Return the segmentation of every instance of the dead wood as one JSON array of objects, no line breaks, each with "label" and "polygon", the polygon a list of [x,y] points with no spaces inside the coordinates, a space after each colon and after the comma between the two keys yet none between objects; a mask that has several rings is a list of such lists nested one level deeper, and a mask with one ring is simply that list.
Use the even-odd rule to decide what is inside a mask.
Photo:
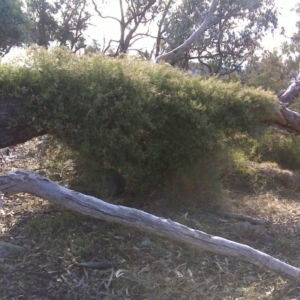
[{"label": "dead wood", "polygon": [[23,192],[29,193],[83,214],[108,221],[117,223],[160,235],[195,246],[201,249],[224,255],[235,257],[258,266],[295,279],[300,279],[300,270],[269,255],[246,245],[238,243],[219,237],[210,235],[199,230],[195,230],[171,220],[158,217],[137,209],[116,205],[110,204],[94,197],[85,195],[65,188],[51,181],[46,178],[31,172],[25,171],[17,171],[10,174],[0,176],[0,190],[7,196]]},{"label": "dead wood", "polygon": [[108,269],[116,266],[118,264],[113,262],[107,261],[102,261],[100,262],[89,262],[77,263],[76,265],[80,267],[96,269]]}]

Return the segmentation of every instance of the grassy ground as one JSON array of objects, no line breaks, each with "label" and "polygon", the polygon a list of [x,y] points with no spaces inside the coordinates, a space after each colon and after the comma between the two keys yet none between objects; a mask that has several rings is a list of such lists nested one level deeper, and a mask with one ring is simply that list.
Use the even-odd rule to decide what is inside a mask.
[{"label": "grassy ground", "polygon": [[[131,228],[98,220],[69,211],[27,194],[19,194],[4,200],[4,205],[0,210],[0,239],[26,247],[27,253],[15,260],[9,260],[5,262],[16,266],[14,272],[0,272],[0,299],[126,299],[130,300],[149,299],[291,299],[300,299],[300,286],[296,283],[265,270],[233,258],[216,255]],[[297,267],[300,257],[299,194],[292,190],[284,190],[279,186],[274,186],[273,190],[253,192],[239,189],[227,191],[227,202],[219,204],[223,210],[271,221],[271,225],[253,225],[249,223],[215,215],[214,210],[200,205],[185,205],[182,199],[174,206],[174,194],[170,200],[167,195],[152,194],[147,196],[151,201],[131,201],[127,198],[109,199],[109,201],[136,207],[157,215],[167,217],[196,229],[249,245]],[[49,161],[51,154],[47,149],[36,147],[46,142],[42,139],[36,139],[11,149],[10,156],[0,155],[2,174],[18,169],[28,169],[37,171],[67,186],[68,172],[71,172],[71,162],[65,162],[63,166],[41,169],[41,162]]]}]

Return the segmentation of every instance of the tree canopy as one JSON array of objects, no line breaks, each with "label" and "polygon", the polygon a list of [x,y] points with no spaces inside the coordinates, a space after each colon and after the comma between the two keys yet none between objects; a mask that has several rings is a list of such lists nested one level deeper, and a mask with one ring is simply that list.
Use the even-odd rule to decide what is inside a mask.
[{"label": "tree canopy", "polygon": [[[275,6],[274,1],[247,1],[228,0],[220,2],[218,6],[210,25],[201,37],[194,43],[194,45],[172,64],[184,69],[188,69],[190,60],[199,62],[201,72],[205,74],[218,74],[222,75],[237,71],[241,71],[243,65],[255,52],[260,46],[260,42],[267,31],[276,28],[277,24],[277,12]],[[184,0],[177,8],[170,12],[170,21],[166,23],[163,39],[165,47],[173,49],[185,41],[199,25],[205,16],[208,5],[206,1]]]},{"label": "tree canopy", "polygon": [[88,22],[91,17],[91,14],[88,10],[88,0],[81,1],[77,0],[68,1],[66,0],[59,0],[52,2],[45,0],[27,0],[27,9],[28,15],[31,21],[31,36],[33,41],[39,45],[47,48],[51,42],[55,45],[69,47],[74,53],[86,46],[84,34],[88,26]]},{"label": "tree canopy", "polygon": [[9,52],[12,47],[16,46],[20,46],[27,41],[28,35],[28,27],[29,23],[26,14],[22,11],[23,6],[21,0],[10,1],[12,0],[2,0],[0,3],[0,56],[3,56]]}]

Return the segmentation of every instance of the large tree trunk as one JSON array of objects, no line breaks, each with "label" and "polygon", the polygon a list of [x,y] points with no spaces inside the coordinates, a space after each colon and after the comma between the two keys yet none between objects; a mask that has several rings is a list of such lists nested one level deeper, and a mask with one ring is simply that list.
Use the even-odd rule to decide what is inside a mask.
[{"label": "large tree trunk", "polygon": [[[37,130],[35,126],[34,121],[27,111],[26,104],[26,99],[8,98],[0,100],[0,148],[3,148],[25,142],[33,138],[47,133],[47,129]],[[300,113],[290,110],[283,104],[279,102],[277,113],[273,116],[274,123],[293,132],[300,133]],[[291,91],[295,96],[295,90]],[[288,96],[290,94],[284,93]],[[300,90],[300,84],[299,86],[299,92]]]},{"label": "large tree trunk", "polygon": [[158,217],[140,210],[123,206],[110,204],[94,197],[85,195],[65,188],[37,174],[26,171],[17,171],[10,174],[0,176],[0,190],[7,196],[23,192],[32,194],[83,214],[108,221],[117,223],[160,235],[186,243],[208,251],[223,255],[232,256],[291,278],[300,280],[300,269],[285,263],[267,254],[243,244],[238,243],[219,237],[210,235],[198,230],[195,230],[171,220]]},{"label": "large tree trunk", "polygon": [[25,142],[35,137],[46,133],[46,131],[39,131],[35,128],[34,123],[30,117],[27,113],[25,101],[23,99],[8,98],[0,100],[0,148],[14,145]]}]

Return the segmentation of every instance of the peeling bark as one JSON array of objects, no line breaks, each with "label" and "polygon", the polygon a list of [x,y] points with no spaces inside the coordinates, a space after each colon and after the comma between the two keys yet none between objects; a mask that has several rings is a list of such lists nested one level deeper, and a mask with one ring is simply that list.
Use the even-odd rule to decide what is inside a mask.
[{"label": "peeling bark", "polygon": [[26,171],[17,171],[10,174],[0,176],[0,190],[7,196],[23,192],[32,194],[52,202],[83,214],[107,221],[117,223],[160,235],[195,246],[201,249],[223,255],[232,256],[253,264],[262,268],[271,270],[282,275],[296,279],[300,279],[300,270],[269,255],[246,245],[238,243],[219,237],[210,235],[199,230],[195,230],[171,220],[158,217],[140,210],[117,205],[110,204],[94,197],[85,195],[65,188],[37,174]]}]

